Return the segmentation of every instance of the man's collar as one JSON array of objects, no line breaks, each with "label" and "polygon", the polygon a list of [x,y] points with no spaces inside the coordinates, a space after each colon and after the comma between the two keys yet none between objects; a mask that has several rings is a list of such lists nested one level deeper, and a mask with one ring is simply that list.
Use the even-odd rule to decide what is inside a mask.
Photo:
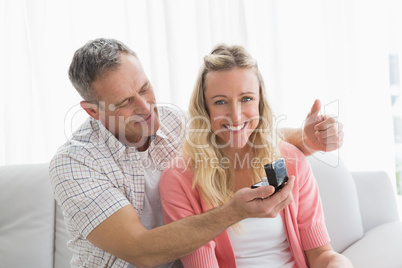
[{"label": "man's collar", "polygon": [[106,145],[115,159],[116,160],[121,157],[121,156],[128,146],[127,146],[115,137],[115,135],[110,131],[98,120],[96,120],[97,124],[99,127],[99,132],[100,137]]},{"label": "man's collar", "polygon": [[163,133],[165,132],[160,128],[159,128],[156,133],[156,136],[158,136],[164,139],[167,139],[168,138],[166,134],[167,133]]},{"label": "man's collar", "polygon": [[[96,120],[98,127],[99,125],[99,130],[100,136],[104,141],[104,142],[109,149],[115,159],[116,160],[121,157],[123,153],[128,149],[128,153],[135,152],[137,152],[137,149],[133,147],[128,146],[115,137],[115,135],[109,130],[98,120]],[[151,136],[150,144],[148,149],[153,148],[153,142],[157,142],[161,139],[166,139],[168,138],[165,132],[160,128],[159,128],[155,134]]]}]

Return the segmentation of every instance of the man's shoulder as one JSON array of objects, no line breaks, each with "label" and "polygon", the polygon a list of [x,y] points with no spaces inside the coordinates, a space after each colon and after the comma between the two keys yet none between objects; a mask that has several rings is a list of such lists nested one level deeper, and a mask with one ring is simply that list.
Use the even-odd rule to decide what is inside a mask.
[{"label": "man's shoulder", "polygon": [[74,131],[70,137],[68,137],[66,142],[58,148],[51,162],[51,165],[58,160],[69,158],[73,158],[78,160],[83,159],[89,160],[94,150],[98,151],[104,146],[104,142],[102,142],[101,136],[99,132],[99,126],[97,121],[92,118],[88,118],[78,129]]},{"label": "man's shoulder", "polygon": [[84,148],[89,146],[94,143],[95,140],[98,140],[99,136],[99,126],[96,120],[92,118],[88,118],[85,122],[82,123],[80,127],[73,132],[70,137],[67,137],[67,141],[61,146],[59,148],[56,154],[66,151],[74,151],[80,148]]},{"label": "man's shoulder", "polygon": [[169,104],[164,104],[159,106],[158,105],[158,110],[159,116],[161,123],[167,127],[173,125],[181,127],[184,127],[185,123],[185,113],[179,107]]},{"label": "man's shoulder", "polygon": [[186,117],[184,112],[179,108],[177,106],[164,104],[165,105],[158,106],[158,109],[160,121],[160,130],[171,139],[179,143],[183,140],[185,133],[185,129]]}]

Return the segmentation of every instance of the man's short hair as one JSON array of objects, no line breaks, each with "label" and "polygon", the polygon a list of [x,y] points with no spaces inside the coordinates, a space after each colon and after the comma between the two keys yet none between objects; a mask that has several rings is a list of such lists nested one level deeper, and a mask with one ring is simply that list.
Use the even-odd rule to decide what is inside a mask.
[{"label": "man's short hair", "polygon": [[94,81],[108,71],[117,69],[121,65],[120,53],[126,53],[137,57],[136,53],[123,43],[114,39],[99,38],[94,40],[89,41],[75,52],[69,69],[69,78],[71,82],[83,99],[88,102],[97,104],[100,101],[98,96],[91,86]]}]

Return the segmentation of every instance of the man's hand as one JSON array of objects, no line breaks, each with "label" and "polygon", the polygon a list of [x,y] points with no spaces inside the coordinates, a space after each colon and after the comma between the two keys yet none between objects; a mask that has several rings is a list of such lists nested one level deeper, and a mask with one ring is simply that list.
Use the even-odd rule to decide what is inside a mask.
[{"label": "man's hand", "polygon": [[328,152],[333,151],[341,147],[343,143],[343,139],[344,135],[343,130],[343,125],[335,117],[324,115],[319,115],[321,107],[321,102],[317,99],[314,103],[311,109],[306,118],[303,128],[302,138],[305,150],[311,154],[317,151],[323,151]]},{"label": "man's hand", "polygon": [[292,193],[295,177],[290,175],[289,179],[282,189],[274,193],[274,186],[262,186],[255,189],[247,188],[243,188],[236,192],[231,202],[234,209],[234,213],[238,215],[237,221],[247,218],[257,218],[267,217],[272,218],[276,217],[281,210],[282,210],[293,201]]}]

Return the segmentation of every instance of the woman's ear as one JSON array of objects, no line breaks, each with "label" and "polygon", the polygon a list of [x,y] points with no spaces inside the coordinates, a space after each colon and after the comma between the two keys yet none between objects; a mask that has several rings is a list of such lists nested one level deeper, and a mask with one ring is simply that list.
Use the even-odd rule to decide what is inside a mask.
[{"label": "woman's ear", "polygon": [[91,103],[90,103],[86,101],[82,101],[81,100],[80,105],[87,113],[90,116],[97,120],[99,120],[99,109],[98,105]]}]

